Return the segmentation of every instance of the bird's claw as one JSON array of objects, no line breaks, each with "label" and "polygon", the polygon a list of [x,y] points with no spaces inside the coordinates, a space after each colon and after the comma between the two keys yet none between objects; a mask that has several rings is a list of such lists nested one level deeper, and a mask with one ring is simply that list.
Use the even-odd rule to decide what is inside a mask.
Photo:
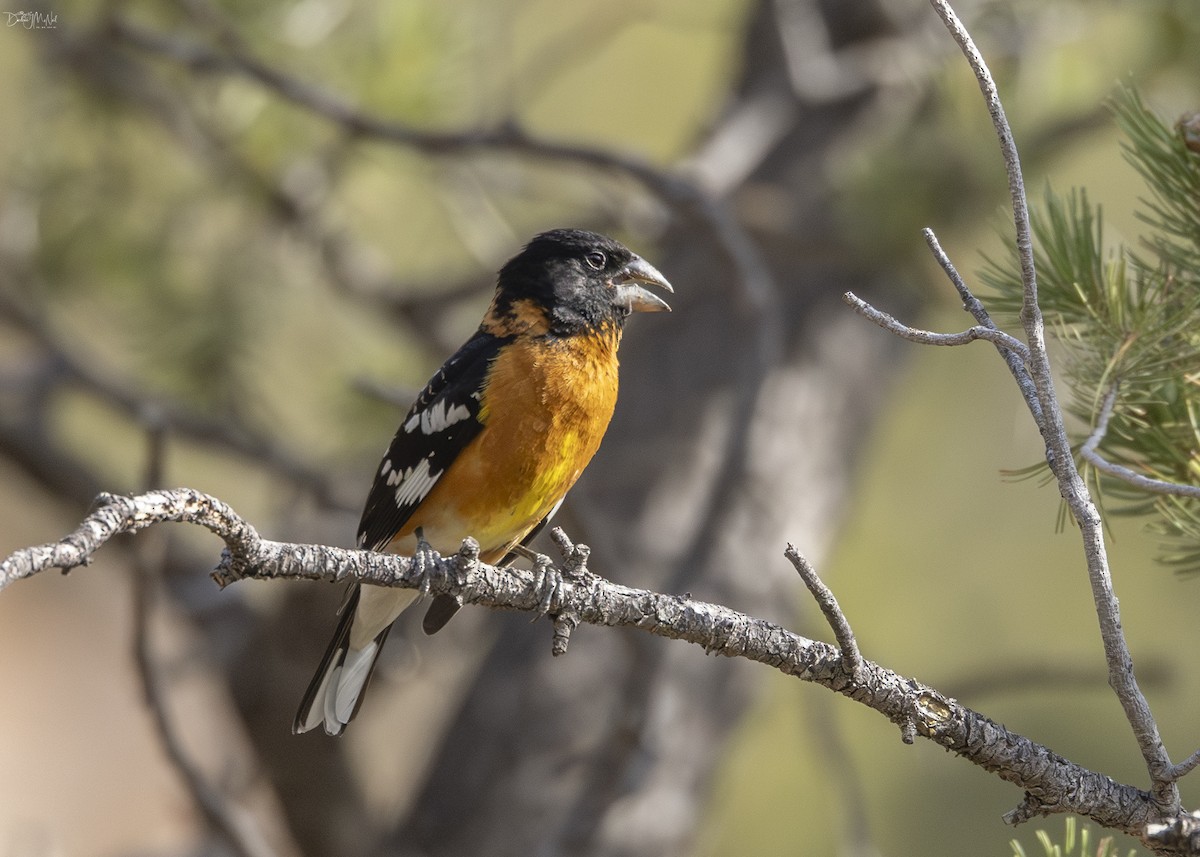
[{"label": "bird's claw", "polygon": [[543,555],[522,544],[516,544],[511,549],[511,553],[515,554],[531,562],[536,563],[540,558],[545,559]]},{"label": "bird's claw", "polygon": [[417,540],[417,548],[413,558],[420,580],[418,591],[419,598],[423,600],[430,595],[433,577],[437,570],[437,563],[439,556],[430,543],[425,539],[422,528],[417,528],[415,532]]},{"label": "bird's claw", "polygon": [[555,567],[549,557],[536,553],[534,560],[534,570],[537,577],[537,591],[540,597],[538,612],[538,616],[545,616],[558,609],[564,600],[564,581],[562,573]]},{"label": "bird's claw", "polygon": [[479,543],[472,537],[467,537],[463,541],[455,558],[455,584],[460,587],[466,584],[468,574],[478,566],[480,550]]}]

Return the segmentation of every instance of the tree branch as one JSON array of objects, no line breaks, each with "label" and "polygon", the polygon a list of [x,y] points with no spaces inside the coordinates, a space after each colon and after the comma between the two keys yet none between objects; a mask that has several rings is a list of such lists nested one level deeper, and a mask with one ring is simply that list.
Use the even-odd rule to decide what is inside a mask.
[{"label": "tree branch", "polygon": [[188,12],[215,30],[220,50],[147,29],[115,14],[107,22],[112,33],[130,44],[200,73],[242,75],[280,98],[342,128],[350,137],[379,140],[434,156],[461,155],[481,151],[508,152],[548,162],[563,162],[625,174],[672,208],[692,213],[714,239],[714,244],[740,275],[732,284],[741,300],[752,308],[770,310],[777,299],[774,281],[754,246],[722,201],[686,176],[656,167],[643,159],[597,147],[551,141],[526,132],[512,118],[497,126],[444,132],[419,129],[370,113],[340,94],[308,82],[260,60],[214,8],[202,0],[184,0]]},{"label": "tree branch", "polygon": [[1178,780],[1200,766],[1200,749],[1196,749],[1187,759],[1173,766],[1165,775],[1166,778],[1173,781]]},{"label": "tree branch", "polygon": [[[593,625],[639,628],[659,637],[684,640],[701,646],[707,653],[746,658],[835,691],[873,709],[901,727],[903,735],[924,737],[1026,791],[1024,802],[1008,817],[1011,822],[1053,812],[1074,812],[1102,825],[1144,838],[1149,823],[1173,823],[1149,793],[1084,768],[1019,735],[928,686],[863,659],[857,681],[840,649],[719,605],[614,584],[582,568],[583,548],[560,536],[569,556],[557,570],[562,579],[549,603],[549,612]],[[101,495],[97,507],[74,532],[57,542],[19,550],[0,563],[0,589],[50,568],[71,569],[88,563],[95,552],[116,535],[136,532],[158,523],[177,522],[201,525],[219,536],[227,545],[213,577],[222,587],[244,578],[338,581],[351,579],[375,585],[420,588],[424,583],[431,594],[448,594],[482,606],[535,613],[545,612],[545,575],[533,570],[494,567],[479,562],[474,540],[467,540],[456,555],[437,558],[424,573],[411,559],[390,554],[265,540],[223,500],[183,487],[129,497]]]},{"label": "tree branch", "polygon": [[[980,326],[995,330],[999,330],[981,301],[973,294],[940,244],[934,231],[926,227],[923,232],[927,245],[937,261],[960,295],[964,309],[974,317]],[[1042,421],[1042,409],[1036,388],[1029,374],[1026,362],[1029,356],[1028,347],[1023,344],[1017,351],[997,343],[998,351],[1008,367],[1036,423],[1040,425]]]},{"label": "tree branch", "polygon": [[[48,388],[61,383],[68,383],[100,399],[136,423],[153,430],[161,428],[188,440],[224,449],[267,469],[311,494],[317,503],[328,508],[349,509],[348,501],[338,497],[330,479],[269,437],[253,429],[234,414],[225,412],[218,417],[205,415],[158,397],[147,395],[133,385],[115,381],[93,364],[75,354],[38,315],[13,297],[11,288],[0,288],[0,316],[33,338],[46,354],[45,374],[41,380]],[[0,272],[0,285],[7,286],[20,281],[20,274],[9,267]]]},{"label": "tree branch", "polygon": [[1005,332],[981,325],[977,325],[958,333],[937,333],[907,326],[894,317],[874,307],[851,292],[846,292],[843,296],[843,301],[858,313],[882,328],[907,340],[921,344],[944,346],[958,346],[981,340],[991,342],[999,348],[1009,350],[1021,356],[1028,356],[1028,348],[1021,342]]},{"label": "tree branch", "polygon": [[1099,471],[1122,480],[1132,486],[1151,493],[1192,498],[1200,498],[1200,487],[1146,477],[1129,468],[1109,461],[1099,453],[1098,448],[1106,435],[1118,392],[1118,387],[1115,383],[1109,390],[1102,403],[1093,432],[1080,448],[1080,457],[1086,461]]},{"label": "tree branch", "polygon": [[821,580],[808,560],[789,543],[785,551],[785,555],[797,570],[833,631],[841,652],[843,666],[854,681],[861,681],[862,667],[862,657],[852,630],[832,591]]},{"label": "tree branch", "polygon": [[1028,370],[1042,411],[1038,426],[1044,440],[1046,458],[1082,535],[1092,593],[1109,673],[1109,681],[1120,702],[1142,754],[1164,813],[1172,814],[1179,811],[1180,795],[1175,783],[1163,778],[1172,766],[1147,701],[1135,678],[1132,658],[1123,634],[1118,601],[1114,591],[1103,534],[1103,523],[1075,463],[1054,386],[1045,339],[1044,322],[1038,302],[1031,227],[1019,156],[996,86],[988,68],[971,37],[946,0],[930,1],[970,64],[983,95],[999,141],[1007,173],[1024,291],[1021,319],[1029,349]]}]

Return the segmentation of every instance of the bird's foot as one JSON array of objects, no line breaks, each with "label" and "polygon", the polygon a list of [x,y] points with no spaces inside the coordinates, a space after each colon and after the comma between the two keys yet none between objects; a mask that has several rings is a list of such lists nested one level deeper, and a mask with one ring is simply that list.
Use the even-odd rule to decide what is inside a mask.
[{"label": "bird's foot", "polygon": [[472,537],[464,539],[455,557],[456,561],[455,566],[456,573],[455,584],[461,586],[466,583],[468,574],[477,568],[479,561],[480,547],[478,542]]},{"label": "bird's foot", "polygon": [[430,593],[433,579],[438,571],[438,562],[440,555],[435,551],[430,543],[425,539],[422,528],[418,527],[415,532],[417,540],[417,548],[413,558],[420,580],[418,592],[420,598],[425,599]]},{"label": "bird's foot", "polygon": [[510,553],[514,554],[531,562],[535,563],[542,555],[528,547],[522,544],[517,544],[510,549]]},{"label": "bird's foot", "polygon": [[544,616],[558,609],[564,601],[564,581],[562,573],[555,567],[549,557],[536,553],[533,558],[533,567],[537,581],[537,591],[540,597],[538,616]]},{"label": "bird's foot", "polygon": [[586,545],[573,543],[561,528],[556,527],[551,532],[552,538],[558,547],[563,560],[560,571],[546,556],[534,555],[534,568],[538,575],[538,588],[543,597],[540,604],[541,616],[553,612],[554,633],[552,643],[552,655],[559,656],[566,654],[573,630],[580,622],[579,616],[568,607],[564,606],[566,599],[567,580],[576,585],[586,585],[587,580],[593,574],[586,568],[591,549]]}]

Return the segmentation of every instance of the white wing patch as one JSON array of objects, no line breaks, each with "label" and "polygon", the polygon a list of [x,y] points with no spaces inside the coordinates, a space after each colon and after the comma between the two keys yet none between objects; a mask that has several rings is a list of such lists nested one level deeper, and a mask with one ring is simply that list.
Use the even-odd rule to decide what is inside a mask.
[{"label": "white wing patch", "polygon": [[395,497],[396,506],[403,509],[417,504],[425,497],[444,471],[431,472],[429,458],[425,457],[415,467],[407,468],[403,471],[393,470],[387,475],[387,486],[396,486]]},{"label": "white wing patch", "polygon": [[437,433],[458,422],[470,417],[470,411],[464,404],[449,406],[445,400],[440,400],[421,411],[412,415],[404,424],[404,432],[411,433],[419,427],[424,435],[429,435]]}]

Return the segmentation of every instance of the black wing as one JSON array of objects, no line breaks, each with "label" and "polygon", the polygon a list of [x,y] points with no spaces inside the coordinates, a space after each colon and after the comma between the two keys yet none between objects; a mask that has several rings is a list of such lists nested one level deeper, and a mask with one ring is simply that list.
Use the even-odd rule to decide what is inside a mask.
[{"label": "black wing", "polygon": [[384,457],[369,494],[359,527],[358,546],[380,551],[392,540],[447,468],[483,427],[478,418],[482,388],[492,360],[505,340],[479,330],[435,373],[407,413]]}]

